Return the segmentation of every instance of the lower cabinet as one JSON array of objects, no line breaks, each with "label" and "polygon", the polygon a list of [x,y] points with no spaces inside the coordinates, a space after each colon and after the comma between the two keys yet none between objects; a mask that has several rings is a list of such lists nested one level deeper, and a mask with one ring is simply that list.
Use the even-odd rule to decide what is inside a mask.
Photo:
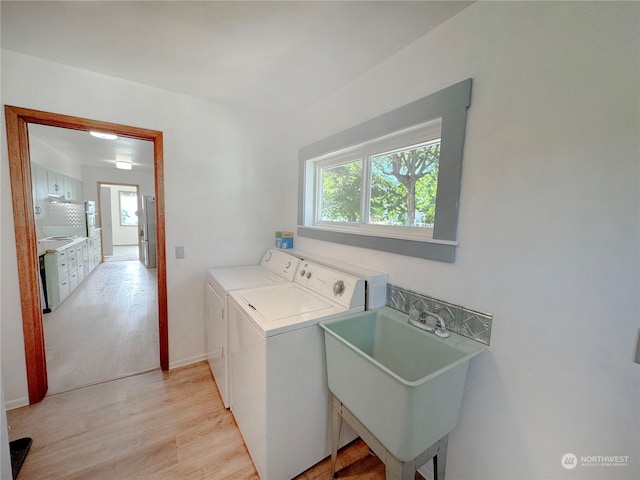
[{"label": "lower cabinet", "polygon": [[[61,304],[101,261],[101,242],[98,234],[96,242],[96,237],[80,241],[59,249],[55,252],[45,253],[45,271],[48,305],[50,309],[54,309]],[[96,247],[98,248],[99,258],[95,251]]]}]

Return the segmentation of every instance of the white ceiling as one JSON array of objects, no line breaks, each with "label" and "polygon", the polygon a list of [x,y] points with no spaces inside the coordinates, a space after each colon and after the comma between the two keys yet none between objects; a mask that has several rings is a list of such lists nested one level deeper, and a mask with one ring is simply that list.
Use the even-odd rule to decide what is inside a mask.
[{"label": "white ceiling", "polygon": [[132,170],[148,172],[153,172],[153,142],[122,137],[112,140],[100,139],[92,136],[87,132],[35,124],[28,124],[30,142],[37,142],[44,146],[44,152],[49,147],[77,164],[103,168],[115,168],[115,160],[118,155],[130,156],[132,163]]},{"label": "white ceiling", "polygon": [[459,1],[203,1],[13,1],[1,0],[1,48],[164,89],[200,97],[226,105],[284,117],[298,114],[366,72],[471,4]]}]

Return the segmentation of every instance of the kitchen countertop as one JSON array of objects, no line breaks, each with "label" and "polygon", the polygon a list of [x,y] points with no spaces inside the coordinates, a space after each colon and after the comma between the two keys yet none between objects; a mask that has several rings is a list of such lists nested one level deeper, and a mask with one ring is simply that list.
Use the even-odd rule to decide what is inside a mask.
[{"label": "kitchen countertop", "polygon": [[40,255],[48,253],[55,253],[63,249],[82,242],[82,241],[87,240],[87,237],[79,237],[76,236],[72,237],[49,237],[39,240],[38,241],[38,254]]}]

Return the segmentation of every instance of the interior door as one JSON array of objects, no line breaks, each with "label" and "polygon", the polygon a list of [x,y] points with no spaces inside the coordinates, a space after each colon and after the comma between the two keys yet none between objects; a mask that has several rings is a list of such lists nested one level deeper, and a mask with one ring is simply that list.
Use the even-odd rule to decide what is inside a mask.
[{"label": "interior door", "polygon": [[113,256],[113,229],[112,220],[111,197],[111,190],[110,186],[100,185],[100,213],[102,232],[102,240],[103,256]]}]

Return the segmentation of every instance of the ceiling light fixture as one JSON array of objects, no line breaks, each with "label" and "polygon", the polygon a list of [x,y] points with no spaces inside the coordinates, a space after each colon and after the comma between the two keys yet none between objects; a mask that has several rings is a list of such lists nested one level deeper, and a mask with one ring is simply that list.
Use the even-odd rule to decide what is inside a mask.
[{"label": "ceiling light fixture", "polygon": [[130,162],[118,161],[117,159],[116,164],[116,168],[126,170],[130,170],[132,169],[132,165]]},{"label": "ceiling light fixture", "polygon": [[89,133],[93,136],[97,138],[105,139],[110,140],[114,140],[118,138],[117,135],[113,134],[106,133],[94,131],[90,131]]},{"label": "ceiling light fixture", "polygon": [[132,162],[131,157],[118,155],[116,158],[115,165],[116,163],[116,168],[126,170],[131,170],[132,168]]}]

